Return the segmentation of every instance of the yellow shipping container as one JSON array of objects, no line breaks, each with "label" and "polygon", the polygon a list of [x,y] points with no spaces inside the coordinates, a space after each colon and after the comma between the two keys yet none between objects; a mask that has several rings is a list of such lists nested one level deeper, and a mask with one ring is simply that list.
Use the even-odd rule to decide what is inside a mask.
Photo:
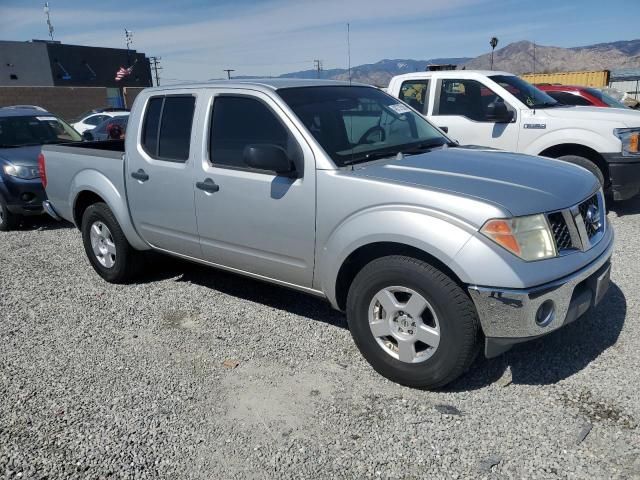
[{"label": "yellow shipping container", "polygon": [[563,72],[553,73],[524,74],[520,77],[530,83],[537,84],[545,83],[548,84],[573,85],[593,87],[603,87],[608,86],[610,73],[607,69],[600,71]]}]

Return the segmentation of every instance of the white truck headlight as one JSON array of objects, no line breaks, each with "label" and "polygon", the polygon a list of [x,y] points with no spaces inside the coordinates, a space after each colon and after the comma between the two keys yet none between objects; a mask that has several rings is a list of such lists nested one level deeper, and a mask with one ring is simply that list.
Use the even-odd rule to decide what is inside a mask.
[{"label": "white truck headlight", "polygon": [[545,215],[540,214],[528,216],[518,217],[507,219],[491,219],[480,229],[481,233],[502,247],[526,261],[541,260],[557,256],[556,246]]},{"label": "white truck headlight", "polygon": [[614,134],[621,140],[622,144],[622,152],[623,156],[633,156],[640,155],[640,128],[618,128],[614,130]]},{"label": "white truck headlight", "polygon": [[39,172],[37,167],[31,167],[15,165],[11,164],[7,164],[2,168],[7,175],[22,179],[35,179],[40,177]]}]

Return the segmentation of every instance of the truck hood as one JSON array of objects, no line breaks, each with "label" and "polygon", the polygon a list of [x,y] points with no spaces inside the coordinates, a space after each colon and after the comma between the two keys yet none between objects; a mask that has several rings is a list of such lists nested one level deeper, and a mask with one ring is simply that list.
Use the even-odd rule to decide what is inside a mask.
[{"label": "truck hood", "polygon": [[37,160],[38,156],[41,151],[41,145],[37,145],[35,146],[30,146],[11,148],[0,148],[0,161],[5,160],[3,161],[9,162],[15,165],[24,166],[37,166]]},{"label": "truck hood", "polygon": [[437,149],[423,154],[407,156],[400,160],[394,158],[389,160],[355,167],[353,175],[409,184],[433,190],[441,190],[464,196],[480,199],[498,206],[515,216],[548,212],[573,206],[586,198],[597,189],[598,183],[594,175],[582,168],[562,161],[545,158],[505,152],[460,148]]},{"label": "truck hood", "polygon": [[610,122],[619,122],[628,127],[640,127],[640,111],[629,109],[610,108],[602,107],[574,106],[572,107],[560,107],[537,110],[538,114],[543,113],[552,118],[557,118],[583,120],[605,121]]}]

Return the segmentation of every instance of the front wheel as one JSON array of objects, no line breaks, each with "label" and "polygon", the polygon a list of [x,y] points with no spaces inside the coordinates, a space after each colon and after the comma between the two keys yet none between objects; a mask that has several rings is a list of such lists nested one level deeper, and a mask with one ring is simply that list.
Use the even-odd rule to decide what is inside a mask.
[{"label": "front wheel", "polygon": [[140,258],[140,253],[131,247],[113,213],[105,203],[95,203],[87,208],[83,214],[81,226],[84,247],[88,258],[93,268],[102,278],[111,283],[126,283],[132,280],[138,272]]},{"label": "front wheel", "polygon": [[480,331],[478,317],[473,303],[460,286],[438,269],[423,261],[403,256],[389,256],[374,260],[363,268],[356,276],[349,291],[347,301],[347,315],[350,331],[357,346],[365,358],[378,373],[393,381],[408,386],[434,389],[448,384],[468,369],[478,352]]}]

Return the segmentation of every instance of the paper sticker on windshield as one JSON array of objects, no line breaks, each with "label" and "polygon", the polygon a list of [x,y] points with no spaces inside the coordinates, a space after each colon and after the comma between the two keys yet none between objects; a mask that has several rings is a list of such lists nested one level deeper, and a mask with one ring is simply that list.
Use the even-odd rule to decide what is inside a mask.
[{"label": "paper sticker on windshield", "polygon": [[411,112],[411,109],[407,106],[403,104],[398,103],[396,104],[391,105],[387,108],[389,108],[399,115],[402,114]]},{"label": "paper sticker on windshield", "polygon": [[42,121],[57,121],[56,117],[36,117],[37,120]]}]

